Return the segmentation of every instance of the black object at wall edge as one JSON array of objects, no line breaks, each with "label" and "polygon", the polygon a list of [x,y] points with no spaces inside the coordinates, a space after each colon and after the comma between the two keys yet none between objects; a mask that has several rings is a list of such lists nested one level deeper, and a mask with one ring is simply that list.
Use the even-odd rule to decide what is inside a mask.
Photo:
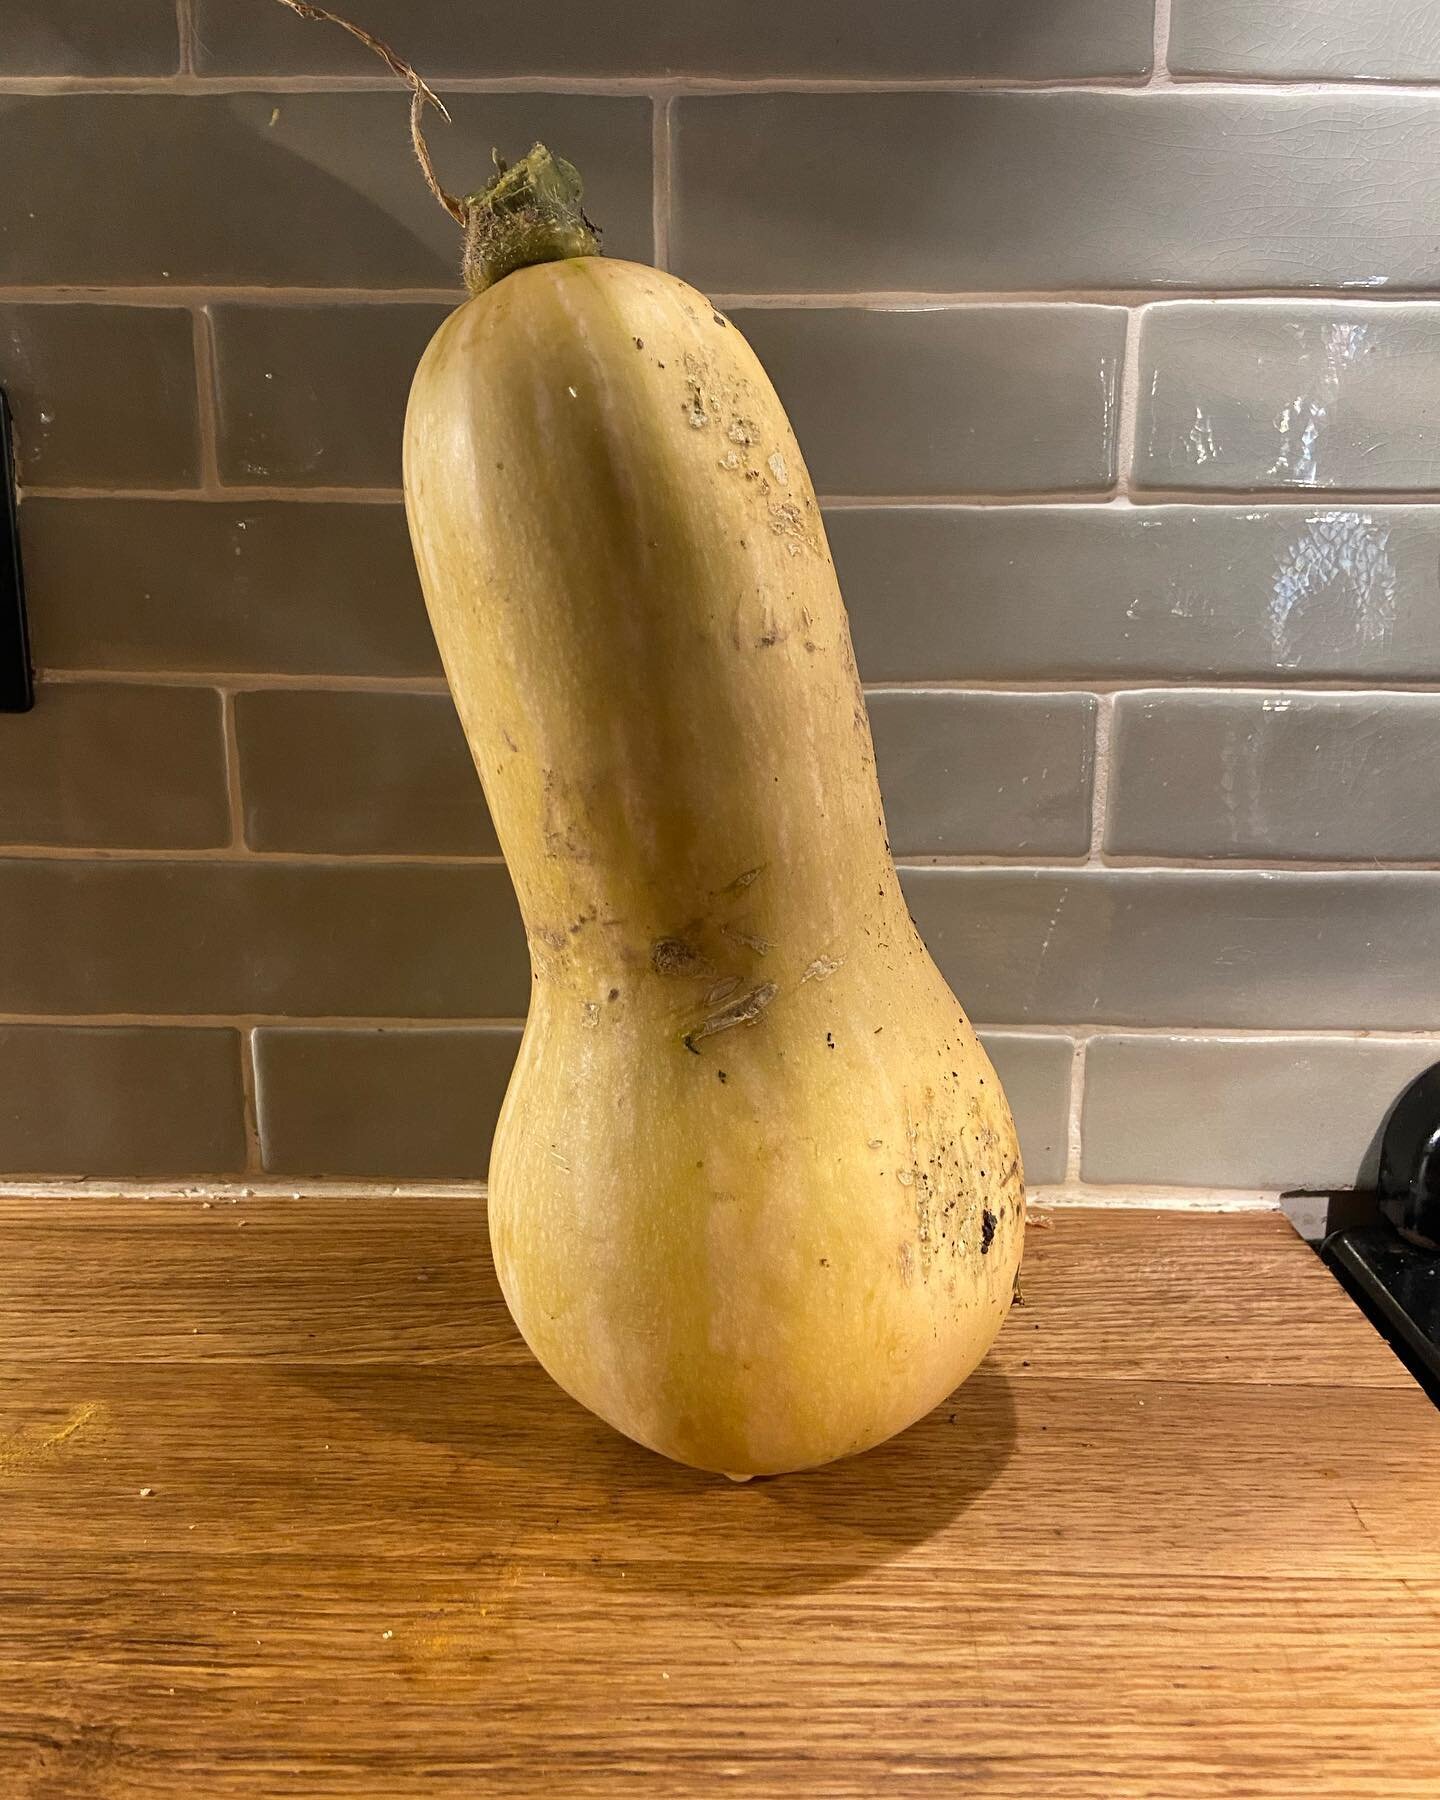
[{"label": "black object at wall edge", "polygon": [[12,418],[5,392],[0,388],[0,582],[0,712],[27,712],[34,706],[34,689],[30,655],[19,532],[16,475],[13,448]]}]

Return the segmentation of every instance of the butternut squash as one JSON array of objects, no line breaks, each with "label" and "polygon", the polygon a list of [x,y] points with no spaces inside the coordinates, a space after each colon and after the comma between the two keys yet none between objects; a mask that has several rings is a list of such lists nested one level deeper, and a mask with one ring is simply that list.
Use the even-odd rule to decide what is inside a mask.
[{"label": "butternut squash", "polygon": [[868,722],[824,528],[798,444],[764,371],[736,328],[684,282],[652,268],[583,253],[531,204],[537,239],[494,258],[471,234],[477,293],[440,327],[415,375],[405,430],[405,489],[412,536],[432,624],[523,912],[533,968],[533,1001],[491,1155],[490,1228],[499,1280],[521,1333],[555,1381],[604,1420],[671,1459],[740,1478],[813,1466],[872,1446],[924,1415],[976,1366],[1006,1316],[1023,1240],[1024,1186],[1013,1124],[994,1071],[907,915],[885,834]]}]

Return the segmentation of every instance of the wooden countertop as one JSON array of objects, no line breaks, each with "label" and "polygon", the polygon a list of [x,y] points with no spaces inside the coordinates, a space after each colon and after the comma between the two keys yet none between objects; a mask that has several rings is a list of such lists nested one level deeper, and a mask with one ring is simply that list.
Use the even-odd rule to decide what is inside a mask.
[{"label": "wooden countertop", "polygon": [[22,1800],[408,1800],[430,1796],[868,1795],[1381,1797],[1440,1796],[1440,1417],[1280,1216],[1054,1210],[1029,1237],[1019,1309],[981,1371],[929,1419],[877,1452],[825,1471],[737,1487],[671,1466],[611,1433],[552,1387],[513,1334],[487,1261],[481,1205],[458,1200],[124,1200],[0,1199],[0,1793]]}]

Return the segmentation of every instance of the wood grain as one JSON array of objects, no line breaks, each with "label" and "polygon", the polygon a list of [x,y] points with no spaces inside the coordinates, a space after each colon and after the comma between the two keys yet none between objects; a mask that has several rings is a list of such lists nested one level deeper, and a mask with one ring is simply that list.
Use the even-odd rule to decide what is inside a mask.
[{"label": "wood grain", "polygon": [[478,1207],[455,1201],[46,1201],[0,1201],[0,1794],[35,1800],[411,1799],[437,1795],[700,1795],[742,1782],[748,1794],[1075,1796],[1430,1796],[1440,1788],[1440,1419],[1287,1225],[1274,1217],[1060,1211],[1029,1240],[1025,1296],[990,1360],[951,1400],[901,1439],[835,1469],[736,1488],[665,1463],[613,1434],[559,1394],[519,1346],[494,1289]]}]

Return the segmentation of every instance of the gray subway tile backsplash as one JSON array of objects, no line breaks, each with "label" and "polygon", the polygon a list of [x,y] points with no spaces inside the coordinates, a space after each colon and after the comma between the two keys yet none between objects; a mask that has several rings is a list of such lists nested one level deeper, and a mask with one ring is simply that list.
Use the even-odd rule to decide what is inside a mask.
[{"label": "gray subway tile backsplash", "polygon": [[[0,284],[204,284],[453,288],[460,302],[460,232],[426,191],[409,152],[406,97],[386,92],[81,93],[0,95]],[[484,185],[493,144],[518,155],[539,136],[588,171],[587,201],[613,255],[648,258],[651,247],[651,107],[648,98],[558,94],[452,95],[453,126],[435,134],[434,152],[441,179],[461,194]],[[77,203],[75,170],[84,169],[84,204]]]},{"label": "gray subway tile backsplash", "polygon": [[1188,695],[1154,692],[1122,695],[1116,703],[1106,846],[1114,854],[1134,856],[1349,859],[1365,862],[1440,861],[1440,695],[1403,693],[1355,695],[1277,693]]},{"label": "gray subway tile backsplash", "polygon": [[1067,1162],[1069,1107],[1075,1044],[1067,1037],[1009,1032],[983,1032],[982,1041],[1003,1086],[1017,1126],[1027,1187],[1056,1184],[1065,1177]]},{"label": "gray subway tile backsplash", "polygon": [[901,882],[921,933],[973,1019],[984,1024],[1104,1024],[1194,1027],[1394,1029],[1433,1030],[1440,1013],[1440,872],[1299,872],[1111,870],[906,869]]},{"label": "gray subway tile backsplash", "polygon": [[[988,1045],[1017,1115],[1029,1181],[1272,1188],[1355,1182],[1389,1098],[1440,1050],[1440,274],[1428,224],[1440,211],[1440,23],[1378,0],[1120,0],[902,0],[882,16],[849,0],[822,9],[556,5],[496,29],[466,0],[376,0],[364,20],[439,84],[455,120],[430,132],[442,180],[465,193],[537,138],[578,164],[609,255],[666,264],[720,300],[756,348],[789,411],[820,493],[866,692],[890,837],[914,917]],[[351,38],[262,0],[13,0],[0,40],[0,379],[15,409],[37,708],[0,719],[0,1170],[1,1174],[254,1175],[241,1080],[252,1026],[261,1169],[278,1180],[480,1179],[531,988],[524,935],[494,828],[439,668],[398,497],[402,419],[416,359],[461,290],[458,231],[426,193],[409,151],[405,94]],[[1090,1031],[1081,1117],[1070,1118],[1076,1035]]]},{"label": "gray subway tile backsplash", "polygon": [[755,349],[786,406],[817,490],[823,494],[932,494],[1104,489],[1115,480],[1117,387],[1125,320],[1120,308],[1070,307],[739,308],[731,316]]},{"label": "gray subway tile backsplash", "polygon": [[1434,1042],[1362,1040],[1126,1037],[1119,1035],[1095,1040],[1087,1046],[1082,1124],[1084,1180],[1100,1183],[1165,1184],[1223,1187],[1327,1189],[1374,1185],[1376,1130],[1405,1086],[1437,1058]]},{"label": "gray subway tile backsplash", "polygon": [[175,0],[111,0],[98,7],[93,0],[6,0],[0,56],[0,72],[7,76],[172,76],[179,68],[179,38]]},{"label": "gray subway tile backsplash", "polygon": [[59,860],[0,858],[0,1012],[267,1015],[310,1017],[515,1017],[528,1006],[530,981],[524,937],[507,872],[499,865],[382,864],[264,861]]},{"label": "gray subway tile backsplash", "polygon": [[890,844],[896,855],[996,854],[1083,855],[1090,843],[1095,700],[1089,695],[1016,695],[880,689],[867,697]]},{"label": "gray subway tile backsplash", "polygon": [[1136,478],[1151,488],[1429,490],[1440,484],[1440,304],[1170,303],[1146,310],[1142,328]]},{"label": "gray subway tile backsplash", "polygon": [[457,856],[495,853],[498,849],[481,786],[449,695],[272,689],[238,693],[235,708],[247,844],[256,850],[348,854],[417,854]]},{"label": "gray subway tile backsplash", "polygon": [[35,657],[42,668],[438,677],[439,663],[417,581],[403,511],[399,505],[234,500],[217,501],[25,500],[20,519]]},{"label": "gray subway tile backsplash", "polygon": [[675,267],[702,289],[732,293],[1167,288],[1433,286],[1440,274],[1428,237],[1414,223],[1440,213],[1440,112],[1426,95],[1195,92],[1183,89],[1134,92],[761,93],[684,97],[677,101]]},{"label": "gray subway tile backsplash", "polygon": [[425,304],[260,306],[244,304],[212,306],[218,410],[218,454],[222,481],[232,485],[400,488],[403,425],[410,382],[424,348],[451,308]]},{"label": "gray subway tile backsplash", "polygon": [[239,1032],[227,1028],[0,1024],[0,1174],[10,1178],[32,1175],[109,1176],[135,1178],[239,1173],[246,1156]]},{"label": "gray subway tile backsplash", "polygon": [[1432,508],[1332,504],[1328,506],[1220,507],[904,507],[833,510],[825,521],[850,615],[859,666],[866,680],[1035,680],[1139,678],[1429,680],[1440,678],[1440,518]]},{"label": "gray subway tile backsplash", "polygon": [[[5,388],[15,423],[19,479],[33,486],[185,487],[195,485],[199,474],[198,419],[192,324],[188,313],[180,308],[89,304],[0,304],[0,385]],[[0,227],[0,261],[5,233]]]},{"label": "gray subway tile backsplash", "polygon": [[[1066,5],[1017,13],[1012,0],[904,0],[880,15],[864,0],[828,0],[822,20],[803,6],[774,6],[767,0],[732,0],[728,6],[657,7],[643,0],[597,8],[587,0],[555,0],[543,10],[515,10],[499,30],[485,24],[469,0],[371,0],[366,16],[369,29],[398,44],[431,78],[530,75],[609,76],[711,74],[730,78],[777,75],[920,79],[936,76],[993,76],[1028,80],[1142,74],[1151,57],[1151,0],[1068,0]],[[303,28],[272,7],[236,5],[233,0],[196,0],[200,68],[203,73],[244,74],[305,71],[370,74],[368,53],[336,32]]]},{"label": "gray subway tile backsplash", "polygon": [[1170,68],[1181,75],[1340,80],[1433,80],[1440,66],[1440,14],[1423,0],[1262,0],[1172,0],[1168,55]]},{"label": "gray subway tile backsplash", "polygon": [[230,836],[221,699],[212,689],[135,684],[41,684],[34,709],[28,714],[0,713],[0,844],[92,848],[204,849],[228,845]]},{"label": "gray subway tile backsplash", "polygon": [[519,1043],[519,1028],[498,1028],[340,1031],[277,1027],[256,1032],[257,1107],[263,1168],[270,1173],[356,1178],[382,1166],[395,1178],[482,1180],[487,1171],[491,1138]]}]

